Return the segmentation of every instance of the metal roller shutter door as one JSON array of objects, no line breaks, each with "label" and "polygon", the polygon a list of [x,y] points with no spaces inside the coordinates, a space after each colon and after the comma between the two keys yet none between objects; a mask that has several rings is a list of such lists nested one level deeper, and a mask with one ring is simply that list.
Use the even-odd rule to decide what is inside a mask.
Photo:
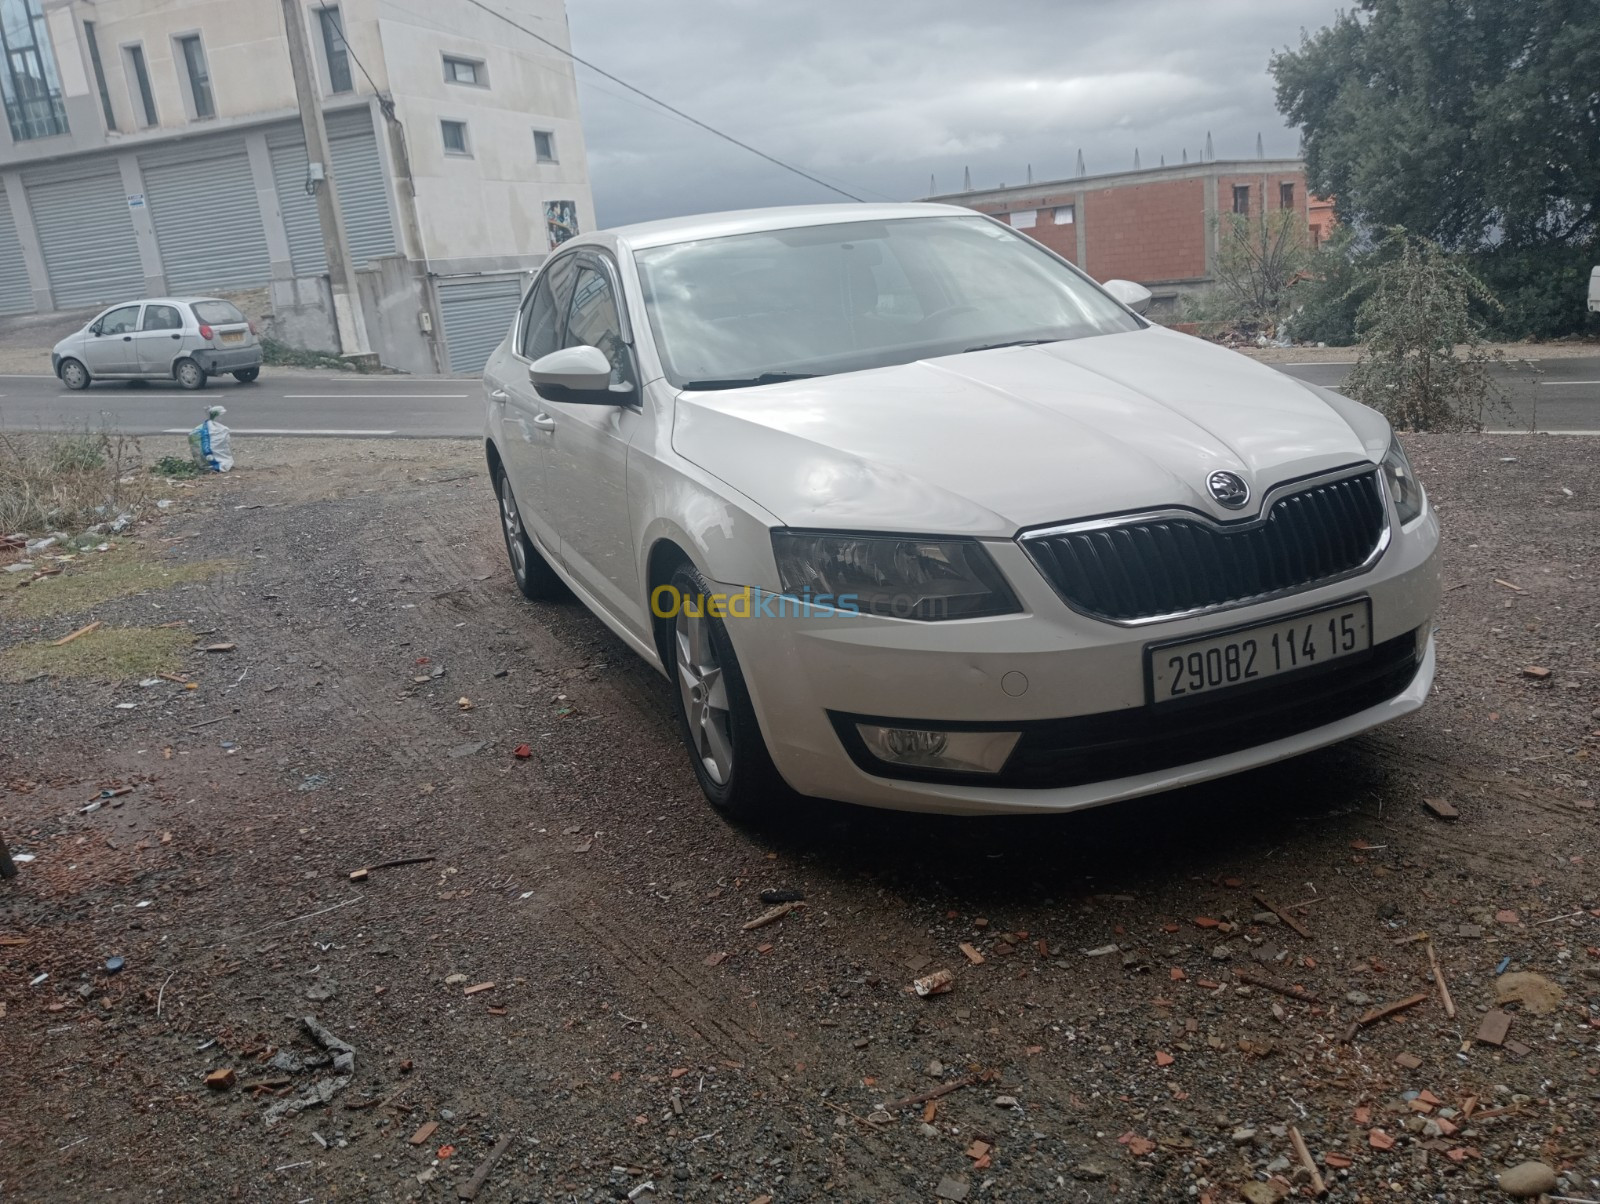
[{"label": "metal roller shutter door", "polygon": [[[353,263],[358,266],[375,257],[392,254],[397,250],[382,162],[368,111],[329,114],[326,119],[332,165]],[[297,126],[268,134],[268,147],[295,275],[315,275],[326,271],[326,260],[315,199],[305,191],[307,160],[303,135]]]},{"label": "metal roller shutter door", "polygon": [[439,281],[438,290],[442,321],[449,354],[449,366],[452,373],[475,373],[482,370],[489,357],[507,334],[522,297],[524,280],[520,276],[476,278],[455,282]]},{"label": "metal roller shutter door", "polygon": [[235,138],[141,153],[139,162],[169,291],[176,293],[223,291],[264,286],[270,279],[270,255],[244,140]]},{"label": "metal roller shutter door", "polygon": [[59,307],[105,304],[141,296],[145,290],[145,278],[120,172],[114,167],[24,174],[23,179],[55,303]]},{"label": "metal roller shutter door", "polygon": [[22,254],[21,244],[16,231],[13,215],[4,193],[0,189],[0,314],[9,314],[31,312],[34,308],[31,288]]}]

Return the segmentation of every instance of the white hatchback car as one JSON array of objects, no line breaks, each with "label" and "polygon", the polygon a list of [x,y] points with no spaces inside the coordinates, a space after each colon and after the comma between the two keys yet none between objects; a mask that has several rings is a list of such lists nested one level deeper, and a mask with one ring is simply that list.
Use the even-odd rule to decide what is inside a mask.
[{"label": "white hatchback car", "polygon": [[1115,298],[1143,292],[1124,281],[1102,287],[1031,239],[969,210],[924,204],[803,207],[685,218],[599,232],[566,242],[544,267],[486,370],[488,458],[516,582],[530,598],[571,590],[629,645],[670,677],[694,770],[710,802],[730,813],[759,814],[787,785],[800,793],[892,808],[958,813],[1062,811],[1174,788],[1329,745],[1421,707],[1434,675],[1433,616],[1439,595],[1438,524],[1387,421],[1370,409],[1205,342],[1151,325]]},{"label": "white hatchback car", "polygon": [[185,389],[203,389],[211,376],[228,373],[242,384],[252,384],[259,376],[264,354],[254,325],[231,301],[215,298],[154,298],[111,306],[54,346],[51,371],[70,389],[82,390],[98,379],[174,380]]}]

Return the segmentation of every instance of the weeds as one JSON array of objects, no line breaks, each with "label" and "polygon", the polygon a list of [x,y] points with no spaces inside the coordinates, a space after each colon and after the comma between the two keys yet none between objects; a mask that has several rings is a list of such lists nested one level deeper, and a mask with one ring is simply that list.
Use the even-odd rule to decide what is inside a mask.
[{"label": "weeds", "polygon": [[153,484],[143,471],[139,440],[116,432],[86,430],[63,433],[0,434],[0,532],[46,533],[57,530],[78,531],[148,503]]},{"label": "weeds", "polygon": [[224,571],[230,566],[227,561],[163,562],[131,549],[119,550],[69,562],[59,576],[45,577],[23,587],[20,574],[0,574],[0,617],[36,618],[54,615],[77,615],[114,599],[200,581]]},{"label": "weeds", "polygon": [[312,368],[329,368],[346,371],[359,372],[359,368],[353,363],[332,352],[314,351],[291,347],[273,338],[267,337],[261,340],[263,352],[263,364],[267,366],[282,366]]},{"label": "weeds", "polygon": [[192,458],[164,456],[151,465],[149,470],[151,474],[167,478],[188,478],[199,477],[207,473],[207,468]]},{"label": "weeds", "polygon": [[60,647],[47,642],[24,644],[0,651],[0,681],[15,684],[43,676],[122,680],[147,677],[180,669],[193,642],[192,634],[182,629],[125,627],[100,629]]}]

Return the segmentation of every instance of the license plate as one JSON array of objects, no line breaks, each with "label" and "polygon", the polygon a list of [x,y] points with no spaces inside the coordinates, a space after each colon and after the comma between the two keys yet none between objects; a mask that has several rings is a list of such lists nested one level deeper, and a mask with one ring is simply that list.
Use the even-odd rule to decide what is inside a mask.
[{"label": "license plate", "polygon": [[220,341],[224,343],[238,343],[242,342],[244,337],[243,332],[223,332],[220,336]]},{"label": "license plate", "polygon": [[1269,623],[1178,643],[1147,647],[1149,701],[1155,704],[1168,703],[1311,667],[1365,651],[1371,647],[1370,600],[1363,598]]}]

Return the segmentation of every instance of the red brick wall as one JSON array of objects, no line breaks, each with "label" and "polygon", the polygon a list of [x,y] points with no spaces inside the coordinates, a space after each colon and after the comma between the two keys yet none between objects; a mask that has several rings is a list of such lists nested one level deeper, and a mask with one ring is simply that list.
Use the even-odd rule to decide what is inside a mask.
[{"label": "red brick wall", "polygon": [[1097,281],[1118,278],[1140,281],[1181,279],[1204,276],[1206,233],[1204,184],[1202,179],[1187,179],[1089,191],[1080,220],[1086,221],[1086,269]]},{"label": "red brick wall", "polygon": [[[1087,190],[1080,205],[1075,191],[1049,195],[1035,202],[983,202],[972,207],[999,217],[1019,209],[1037,205],[1036,225],[1025,232],[1076,264],[1078,227],[1084,228],[1087,271],[1098,280],[1118,278],[1147,282],[1204,278],[1208,234],[1205,210],[1205,182],[1201,177]],[[1216,203],[1221,214],[1232,213],[1232,190],[1235,185],[1249,185],[1252,216],[1260,216],[1263,194],[1268,214],[1280,206],[1280,184],[1294,185],[1294,208],[1304,219],[1312,216],[1303,172],[1227,175],[1218,180]],[[1054,206],[1077,204],[1074,224],[1055,225],[1053,217]]]}]

